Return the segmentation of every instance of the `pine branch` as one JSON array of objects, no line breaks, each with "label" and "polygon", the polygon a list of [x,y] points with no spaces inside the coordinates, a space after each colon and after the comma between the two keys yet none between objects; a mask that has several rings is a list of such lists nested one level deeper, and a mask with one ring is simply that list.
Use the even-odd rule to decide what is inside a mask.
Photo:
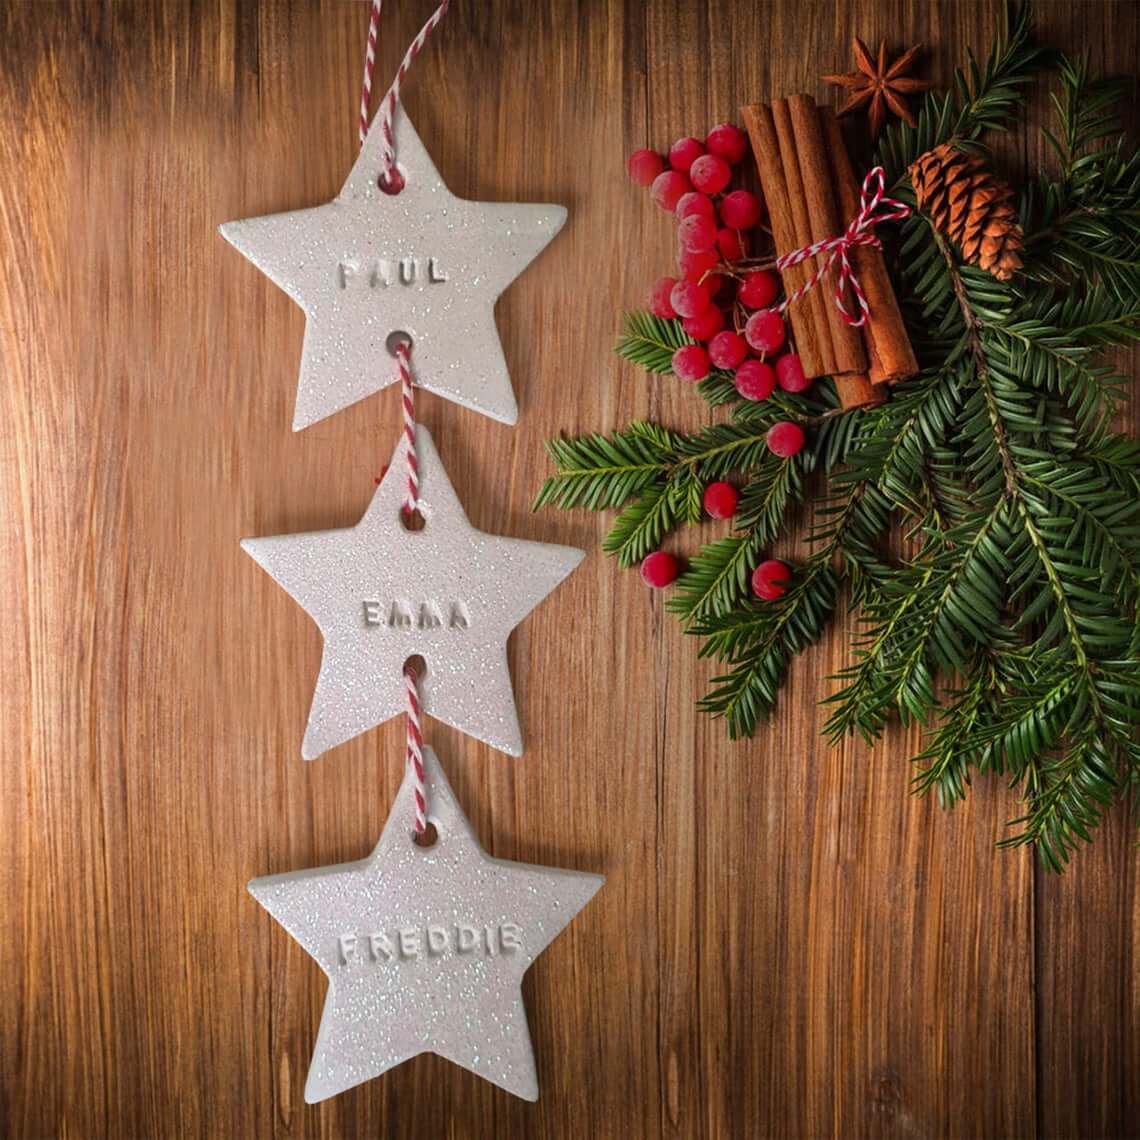
[{"label": "pine branch", "polygon": [[626,568],[640,561],[650,552],[659,546],[663,538],[679,521],[679,503],[675,488],[666,484],[656,484],[643,491],[640,497],[624,508],[603,541],[602,548],[606,553],[617,555],[619,566]]},{"label": "pine branch", "polygon": [[[659,318],[643,309],[624,314],[622,331],[614,350],[625,359],[637,364],[652,374],[672,374],[672,355],[680,347],[696,343],[684,330],[681,320]],[[740,398],[733,382],[732,374],[714,368],[707,377],[696,385],[698,392],[712,408],[737,402]]]},{"label": "pine branch", "polygon": [[1083,432],[1094,437],[1106,429],[1124,399],[1123,380],[1106,367],[1094,365],[1091,361],[1093,351],[1061,329],[1035,322],[1013,322],[993,330],[987,335],[987,353],[992,370],[1007,381],[1015,377],[1033,388],[1047,392],[1064,401]]},{"label": "pine branch", "polygon": [[[686,437],[639,421],[608,436],[592,433],[577,438],[548,440],[547,449],[557,465],[557,472],[545,481],[533,504],[533,510],[548,505],[564,508],[584,507],[596,510],[625,506],[605,540],[602,549],[617,556],[622,567],[632,565],[661,544],[667,533],[679,525],[699,523],[703,515],[702,496],[707,483],[738,471],[752,471],[752,481],[745,489],[745,508],[757,516],[743,525],[760,544],[775,534],[786,508],[803,495],[802,475],[814,465],[814,451],[807,450],[792,460],[779,460],[766,449],[767,429],[781,417],[780,405],[775,403],[762,414],[749,414],[738,423],[714,424]],[[703,563],[699,555],[690,570],[698,576],[681,582],[682,589],[698,580]],[[700,599],[695,612],[703,613],[707,605],[726,604],[722,595],[720,601]]]},{"label": "pine branch", "polygon": [[979,66],[972,53],[968,53],[968,67],[956,70],[952,92],[928,92],[917,114],[915,128],[904,122],[892,124],[881,141],[873,162],[884,167],[892,196],[904,192],[907,169],[920,154],[951,140],[974,141],[988,131],[1003,131],[1009,128],[1024,104],[1027,88],[1037,72],[1050,58],[1050,53],[1030,43],[1031,28],[1028,2],[1007,9],[1006,32],[994,45],[984,65]]},{"label": "pine branch", "polygon": [[1118,784],[1113,772],[1113,762],[1095,736],[1086,732],[1061,756],[1043,763],[1035,769],[1029,797],[1030,810],[1011,824],[1024,828],[1021,832],[1000,841],[999,846],[1010,847],[1033,844],[1051,871],[1064,870],[1078,839],[1088,843],[1106,808],[1118,795]]},{"label": "pine branch", "polygon": [[[1119,131],[1119,122],[1113,109],[1124,93],[1124,84],[1117,80],[1094,80],[1090,78],[1087,56],[1075,61],[1062,56],[1057,64],[1062,94],[1052,93],[1050,98],[1057,124],[1055,132],[1044,128],[1043,132],[1061,162],[1062,181],[1071,183],[1082,174],[1080,159],[1083,152]],[[1082,165],[1087,170],[1089,166],[1087,162]]]},{"label": "pine branch", "polygon": [[774,707],[791,657],[816,643],[835,608],[839,580],[826,559],[816,557],[796,579],[786,595],[775,603],[745,602],[726,614],[712,616],[694,626],[692,632],[706,639],[700,655],[715,655],[730,664],[730,671],[713,679],[711,690],[699,703],[700,709],[725,718],[730,739],[753,733],[760,719],[767,716]]},{"label": "pine branch", "polygon": [[651,424],[635,421],[624,431],[605,435],[592,433],[573,439],[554,439],[546,441],[546,449],[557,467],[557,473],[545,481],[533,504],[533,510],[549,504],[565,509],[577,507],[598,510],[620,506],[630,498],[659,480],[670,468],[675,459],[679,436]]},{"label": "pine branch", "polygon": [[640,310],[626,313],[623,319],[623,329],[614,350],[624,358],[655,374],[672,373],[672,356],[677,349],[696,342],[685,333],[680,320],[659,318],[648,312]]},{"label": "pine branch", "polygon": [[824,732],[835,745],[846,735],[857,732],[868,744],[878,738],[885,729],[894,704],[895,688],[887,672],[888,653],[900,624],[907,620],[922,596],[918,589],[900,599],[883,591],[863,595],[862,614],[870,629],[855,650],[856,664],[840,670],[836,677],[844,682],[843,688],[825,699],[823,703],[839,705],[825,724]]},{"label": "pine branch", "polygon": [[723,538],[704,546],[678,581],[676,590],[667,603],[667,609],[687,623],[710,614],[725,614],[748,595],[750,575],[761,547],[752,534]]},{"label": "pine branch", "polygon": [[768,428],[779,416],[769,411],[770,419],[761,423],[732,423],[711,425],[690,437],[684,438],[678,443],[677,454],[679,463],[709,479],[719,478],[736,470],[753,470],[762,466],[770,454],[766,441]]},{"label": "pine branch", "polygon": [[1105,141],[1119,129],[1113,107],[1123,91],[1120,82],[1090,79],[1086,61],[1062,60],[1059,70],[1062,93],[1052,95],[1056,121],[1056,130],[1044,129],[1042,133],[1061,161],[1061,175],[1055,179],[1043,173],[1030,188],[1024,207],[1026,274],[1060,288],[1075,282],[1097,284],[1136,310],[1140,290],[1140,154],[1126,147],[1123,137],[1110,144]]},{"label": "pine branch", "polygon": [[780,532],[789,503],[801,499],[804,463],[795,459],[781,459],[769,453],[759,465],[751,471],[751,477],[741,496],[735,520],[736,528],[750,533],[761,547],[772,543]]},{"label": "pine branch", "polygon": [[914,790],[920,795],[934,791],[941,807],[948,808],[965,799],[973,770],[986,770],[990,754],[988,749],[968,748],[967,744],[980,727],[993,715],[998,684],[993,654],[980,651],[963,671],[963,686],[952,693],[926,748],[913,759],[918,770],[913,781]]},{"label": "pine branch", "polygon": [[740,402],[740,396],[733,381],[732,375],[721,370],[713,369],[707,377],[697,383],[696,388],[698,392],[710,407],[718,407]]},{"label": "pine branch", "polygon": [[[700,386],[707,402],[734,401],[731,419],[686,434],[634,423],[621,432],[550,443],[556,468],[535,503],[622,509],[604,545],[625,566],[661,544],[671,529],[701,521],[703,488],[716,478],[743,482],[734,535],[702,546],[666,605],[723,667],[699,707],[726,720],[730,737],[748,733],[773,709],[790,661],[820,637],[843,587],[862,624],[852,663],[842,671],[825,731],[834,739],[852,731],[872,740],[895,718],[929,725],[913,784],[948,806],[962,800],[975,774],[1002,774],[1020,791],[1026,808],[1003,845],[1034,844],[1048,868],[1059,869],[1092,834],[1106,809],[1140,784],[1140,443],[1109,429],[1128,382],[1103,363],[1103,349],[1140,340],[1140,155],[1115,133],[1116,86],[1091,78],[1086,63],[1058,60],[1053,124],[1045,135],[1058,170],[1040,175],[1022,201],[1026,270],[1009,283],[960,262],[955,251],[921,214],[901,224],[899,297],[922,371],[896,387],[883,407],[845,414],[829,381],[805,397],[777,393],[764,402],[740,401],[728,377],[715,375]],[[1012,11],[1008,31],[980,65],[971,57],[949,94],[927,97],[915,127],[892,127],[879,154],[898,183],[916,154],[947,140],[976,150],[985,131],[1008,128],[1020,113],[1026,85],[1048,55],[1029,43],[1028,9]],[[765,550],[796,524],[805,487],[825,483],[807,535],[812,551],[780,600],[762,603],[752,595],[750,576]],[[669,372],[674,349],[687,341],[680,323],[630,313],[618,351],[654,372]],[[768,428],[791,418],[807,431],[808,445],[792,460],[779,460],[765,447]]]},{"label": "pine branch", "polygon": [[975,139],[987,131],[1008,129],[1025,101],[1027,85],[1031,83],[1037,70],[1052,58],[1052,53],[1031,44],[1030,3],[1025,2],[1007,7],[1005,34],[998,38],[984,66],[980,68],[972,52],[967,50],[968,67],[955,69],[954,84],[958,106],[953,135],[960,139]]},{"label": "pine branch", "polygon": [[953,430],[962,402],[959,368],[947,364],[937,370],[922,373],[897,389],[892,400],[884,406],[874,427],[858,440],[846,458],[848,466],[861,479],[876,483],[895,505],[912,513],[920,509],[919,500],[928,450],[945,442]]},{"label": "pine branch", "polygon": [[[871,739],[881,732],[894,708],[906,718],[926,720],[936,709],[935,680],[939,675],[963,678],[920,762],[919,788],[936,788],[946,804],[962,797],[971,769],[1009,770],[1025,789],[1030,808],[1010,842],[1033,842],[1051,867],[1063,865],[1076,841],[1087,836],[1137,763],[1136,726],[1140,716],[1140,638],[1135,617],[1140,584],[1136,446],[1106,432],[1119,382],[1092,358],[1098,342],[1132,335],[1131,303],[1096,285],[1060,299],[1030,292],[1022,296],[957,263],[947,244],[932,230],[924,241],[915,225],[908,239],[925,250],[908,276],[942,335],[957,337],[938,373],[926,373],[903,387],[850,459],[853,472],[886,490],[897,507],[923,518],[924,543],[910,562],[864,589],[863,610],[868,627],[854,665],[845,670],[827,730],[833,738],[853,730]],[[940,475],[929,459],[942,440],[957,444],[963,463]],[[930,509],[928,495],[935,482],[945,510]],[[1106,761],[1096,772],[1087,767],[1094,755]],[[1013,670],[1007,664],[1024,658],[1034,664]]]},{"label": "pine branch", "polygon": [[[1105,748],[1128,748],[1132,722],[1109,714],[1097,684],[1098,659],[1129,652],[1132,625],[1115,612],[1117,599],[1103,591],[1106,536],[1117,551],[1135,555],[1127,546],[1136,539],[1130,527],[1119,530],[1119,518],[1109,522],[1089,511],[1084,521],[1086,538],[1078,549],[1053,530],[1055,513],[1048,499],[1036,494],[1044,467],[1056,458],[1020,441],[1021,434],[1033,435],[1040,420],[1027,420],[1019,404],[1001,386],[1012,387],[1012,379],[991,374],[986,348],[986,318],[970,305],[969,293],[959,278],[954,289],[968,329],[978,385],[1005,480],[1004,498],[1010,505],[1011,541],[1007,541],[1009,603],[1035,594],[1018,620],[1017,629],[1030,628],[1044,617],[1037,644],[1058,646],[1080,718],[1071,709],[1062,732],[1081,725],[1067,746],[1066,758],[1099,756]],[[1063,782],[1065,795],[1055,790],[1063,784],[1049,782],[1049,769],[1042,768],[1037,778],[1049,786],[1048,794],[1035,794],[1025,836],[1039,844],[1054,864],[1066,858],[1074,833],[1083,837],[1099,817],[1099,810],[1076,811],[1072,790],[1084,783],[1103,791],[1104,771],[1078,780],[1072,771]],[[1039,732],[1028,752],[1035,758],[1060,742],[1060,732],[1042,735],[1043,717],[1039,706],[1032,724]],[[1140,680],[1135,674],[1122,706],[1129,709],[1140,700]],[[1081,489],[1084,498],[1104,494],[1095,477]],[[942,249],[952,274],[961,278],[946,248]],[[1065,702],[1050,699],[1045,707],[1065,709]],[[1017,739],[1026,739],[1026,726],[1016,727]]]}]

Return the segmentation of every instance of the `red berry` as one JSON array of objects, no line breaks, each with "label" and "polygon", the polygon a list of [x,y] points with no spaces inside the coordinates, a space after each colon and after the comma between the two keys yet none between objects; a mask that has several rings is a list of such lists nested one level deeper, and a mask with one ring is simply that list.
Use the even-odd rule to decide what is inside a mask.
[{"label": "red berry", "polygon": [[738,292],[738,298],[742,304],[751,309],[763,309],[768,307],[778,294],[779,282],[775,274],[768,271],[755,271],[747,274],[741,283]]},{"label": "red berry", "polygon": [[754,401],[761,401],[770,397],[776,386],[776,373],[772,366],[759,360],[749,359],[739,366],[735,374],[734,381],[737,390],[743,398]]},{"label": "red berry", "polygon": [[742,159],[747,150],[747,137],[741,129],[732,124],[724,123],[712,128],[706,137],[705,146],[709,153],[720,157],[730,164],[736,165]]},{"label": "red berry", "polygon": [[655,203],[662,208],[669,211],[673,211],[682,196],[691,190],[691,184],[685,174],[672,170],[666,170],[654,179],[651,189],[651,195]]},{"label": "red berry", "polygon": [[672,168],[686,174],[690,169],[694,161],[704,155],[705,151],[704,147],[699,140],[691,137],[687,137],[677,140],[671,147],[669,153],[669,161]]},{"label": "red berry", "polygon": [[674,373],[678,378],[692,382],[700,381],[708,375],[710,368],[709,356],[705,348],[700,345],[685,345],[675,351],[672,357],[672,368]]},{"label": "red berry", "polygon": [[716,244],[722,256],[729,261],[739,261],[748,255],[748,240],[747,235],[737,230],[728,228],[722,228],[717,232]]},{"label": "red berry", "polygon": [[751,583],[754,594],[765,601],[775,601],[785,594],[791,575],[790,569],[783,563],[773,559],[761,563],[752,574]]},{"label": "red berry", "polygon": [[718,234],[715,222],[709,219],[696,215],[690,215],[682,220],[678,228],[679,241],[683,248],[692,252],[705,252],[713,250],[717,244]]},{"label": "red berry", "polygon": [[670,301],[676,313],[682,317],[694,316],[706,309],[711,304],[711,291],[706,284],[687,280],[681,280],[673,287],[670,293]]},{"label": "red berry", "polygon": [[695,189],[704,193],[711,194],[719,193],[728,185],[731,178],[730,166],[723,159],[713,155],[705,154],[695,160],[689,169],[689,176]]},{"label": "red berry", "polygon": [[703,501],[704,508],[710,517],[717,519],[729,519],[735,514],[740,494],[734,485],[724,481],[711,483],[704,492]]},{"label": "red berry", "polygon": [[679,570],[677,561],[673,555],[664,551],[657,551],[648,555],[641,564],[640,571],[643,581],[652,588],[662,588],[669,585],[677,578]]},{"label": "red berry", "polygon": [[683,319],[682,325],[687,335],[698,341],[705,342],[710,340],[723,329],[725,321],[723,311],[711,304],[697,315]]},{"label": "red berry", "polygon": [[764,354],[774,353],[784,343],[786,332],[783,319],[779,313],[769,308],[752,314],[745,326],[745,337],[751,347],[757,352]]},{"label": "red berry", "polygon": [[665,276],[658,279],[650,294],[649,307],[654,316],[666,319],[673,318],[677,315],[670,301],[670,292],[677,282],[677,278]]},{"label": "red berry", "polygon": [[[677,264],[686,279],[692,281],[699,281],[712,271],[719,263],[719,256],[714,250],[695,251],[683,249],[678,253]],[[710,297],[714,291],[710,285]]]},{"label": "red berry", "polygon": [[710,297],[715,298],[724,285],[726,278],[719,274],[715,273],[711,273],[704,277],[703,282],[710,292]]},{"label": "red berry", "polygon": [[707,346],[712,364],[721,369],[732,370],[742,363],[747,355],[747,345],[743,337],[737,332],[730,330],[723,330],[712,337]]},{"label": "red berry", "polygon": [[779,386],[785,391],[796,393],[804,391],[811,386],[812,381],[805,377],[803,366],[797,353],[786,353],[776,361],[775,367]]},{"label": "red berry", "polygon": [[663,157],[651,150],[643,148],[634,151],[627,160],[626,166],[629,176],[639,185],[646,187],[651,185],[655,179],[665,168]]},{"label": "red berry", "polygon": [[803,447],[805,440],[804,432],[798,424],[790,421],[783,421],[773,425],[768,431],[766,439],[769,450],[783,458],[790,458],[797,454]]},{"label": "red berry", "polygon": [[721,201],[719,207],[720,216],[725,226],[740,230],[752,229],[760,221],[761,211],[759,199],[748,190],[738,189],[727,194]]},{"label": "red berry", "polygon": [[695,214],[707,218],[711,221],[715,221],[716,209],[711,199],[707,195],[691,191],[682,196],[678,202],[675,211],[679,220]]}]

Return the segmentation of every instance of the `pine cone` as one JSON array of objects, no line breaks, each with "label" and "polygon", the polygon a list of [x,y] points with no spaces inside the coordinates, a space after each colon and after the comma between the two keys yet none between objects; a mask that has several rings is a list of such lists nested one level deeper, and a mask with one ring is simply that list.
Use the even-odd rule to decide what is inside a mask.
[{"label": "pine cone", "polygon": [[956,243],[966,261],[978,265],[1000,280],[1009,280],[1022,264],[1020,253],[1023,237],[1012,200],[1013,190],[985,166],[980,158],[957,151],[952,143],[945,143],[921,155],[909,169],[919,208],[928,214],[936,227]]}]

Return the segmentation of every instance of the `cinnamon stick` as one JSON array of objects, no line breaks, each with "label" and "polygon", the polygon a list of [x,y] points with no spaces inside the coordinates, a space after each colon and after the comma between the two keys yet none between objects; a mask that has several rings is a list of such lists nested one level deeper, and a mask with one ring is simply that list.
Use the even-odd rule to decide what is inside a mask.
[{"label": "cinnamon stick", "polygon": [[848,373],[834,375],[834,381],[842,409],[849,410],[855,408],[878,405],[886,400],[885,388],[871,382],[867,373]]},{"label": "cinnamon stick", "polygon": [[[794,231],[794,249],[802,248],[813,241],[795,134],[787,101],[783,99],[773,100],[771,108],[788,195]],[[808,312],[817,341],[821,348],[822,366],[819,372],[809,372],[805,367],[805,376],[832,375],[837,369],[837,361],[826,310],[825,296],[817,285],[787,309],[791,312],[799,306]],[[808,281],[815,271],[813,261],[807,261],[796,267],[798,280],[792,289],[787,287],[787,271],[785,271],[785,287],[789,295],[803,282]],[[781,254],[789,251],[777,250]]]},{"label": "cinnamon stick", "polygon": [[[814,101],[809,95],[797,94],[789,97],[787,102],[804,190],[804,203],[810,228],[810,241],[815,242],[839,236],[850,219],[841,219],[819,115]],[[833,264],[815,286],[823,301],[836,362],[835,375],[867,373],[867,357],[859,331],[845,320],[836,303],[836,294],[839,278],[839,267]],[[811,259],[813,275],[825,255]]]},{"label": "cinnamon stick", "polygon": [[[765,103],[742,107],[742,114],[749,137],[767,207],[777,254],[782,255],[798,248],[785,176],[771,109]],[[806,377],[815,377],[828,373],[827,362],[808,308],[792,306],[786,311]],[[806,279],[802,265],[783,272],[784,289],[790,294]]]},{"label": "cinnamon stick", "polygon": [[[852,250],[852,263],[870,307],[870,314],[863,328],[864,339],[870,364],[869,377],[874,384],[893,383],[917,374],[918,366],[881,251],[870,246],[862,246]],[[835,113],[829,108],[819,108],[819,118],[835,183],[841,215],[849,221],[857,213],[860,203],[860,189],[845,146]]]}]

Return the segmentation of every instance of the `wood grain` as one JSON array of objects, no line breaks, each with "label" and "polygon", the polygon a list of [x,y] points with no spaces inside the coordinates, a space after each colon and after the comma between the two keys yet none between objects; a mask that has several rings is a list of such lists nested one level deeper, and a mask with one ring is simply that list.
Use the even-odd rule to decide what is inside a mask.
[{"label": "wood grain", "polygon": [[[514,431],[425,396],[421,407],[475,524],[490,531],[589,546],[592,557],[512,638],[511,657],[528,752],[516,763],[434,724],[428,730],[477,829],[493,854],[605,872],[607,887],[534,967],[525,984],[543,1097],[530,1107],[429,1056],[314,1109],[301,1095],[326,983],[317,968],[244,892],[249,877],[360,856],[372,846],[400,778],[400,726],[394,722],[307,766],[297,755],[320,651],[316,628],[238,549],[239,536],[347,524],[359,516],[397,435],[395,388],[294,436],[289,429],[303,323],[300,310],[215,236],[218,221],[323,201],[334,195],[353,157],[365,3],[9,2],[0,12],[0,559],[0,743],[0,1135],[15,1137],[401,1137],[1120,1136],[1140,1133],[1140,888],[1133,832],[1118,813],[1063,880],[1042,875],[1027,854],[993,852],[1016,799],[988,784],[950,816],[907,794],[915,735],[896,731],[877,750],[823,744],[816,701],[847,656],[843,630],[793,667],[782,712],[751,741],[733,745],[692,707],[709,671],[654,598],[596,551],[607,519],[527,509],[545,467],[541,439],[648,416],[691,427],[704,413],[689,391],[620,365],[609,351],[619,308],[633,306],[671,258],[669,225],[621,175],[624,154],[733,117],[741,104],[800,89],[829,99],[817,75],[845,68],[851,33],[931,44],[931,74],[945,78],[967,44],[984,51],[1000,16],[997,3],[842,0],[493,0],[457,4],[410,77],[407,102],[445,178],[460,195],[567,203],[569,227],[499,303],[498,320],[522,410]],[[1140,12],[1130,3],[1041,4],[1043,36],[1111,71],[1133,71],[1140,54]],[[381,87],[432,0],[385,6],[377,75]],[[1002,155],[1015,169],[1031,155],[1020,142]]]}]

